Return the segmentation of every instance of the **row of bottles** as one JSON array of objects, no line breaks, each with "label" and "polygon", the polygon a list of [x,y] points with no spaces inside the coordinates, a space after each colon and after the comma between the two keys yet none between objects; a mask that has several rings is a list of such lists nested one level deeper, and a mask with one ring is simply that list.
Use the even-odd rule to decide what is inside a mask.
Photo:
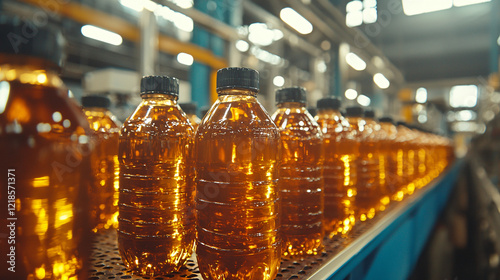
[{"label": "row of bottles", "polygon": [[[276,276],[282,256],[291,257],[317,254],[323,250],[322,237],[348,234],[355,224],[372,218],[393,200],[400,201],[438,176],[453,160],[452,145],[447,139],[400,124],[396,125],[388,117],[375,122],[373,114],[356,107],[340,112],[340,100],[327,97],[318,101],[318,114],[314,118],[306,109],[306,91],[301,88],[280,89],[276,94],[278,110],[271,117],[257,100],[259,80],[257,71],[245,68],[227,68],[219,70],[217,77],[218,99],[200,121],[191,108],[184,106],[187,116],[178,103],[178,79],[164,76],[146,76],[141,81],[141,103],[122,126],[107,109],[110,100],[97,96],[84,97],[82,111],[70,96],[57,75],[61,58],[61,35],[47,24],[25,44],[0,44],[0,109],[0,150],[6,160],[2,161],[2,181],[10,183],[1,192],[1,220],[12,227],[2,228],[1,251],[12,253],[2,255],[0,269],[11,274],[5,278],[56,279],[85,278],[91,232],[118,227],[118,245],[124,264],[135,272],[144,275],[161,275],[178,269],[185,263],[195,247],[200,271],[205,279],[272,279]],[[0,17],[0,34],[22,34],[26,23],[18,19]]]}]

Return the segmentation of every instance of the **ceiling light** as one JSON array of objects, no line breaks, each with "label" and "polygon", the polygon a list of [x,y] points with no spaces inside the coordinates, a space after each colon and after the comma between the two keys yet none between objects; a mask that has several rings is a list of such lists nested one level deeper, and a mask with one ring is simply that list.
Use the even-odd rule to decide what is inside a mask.
[{"label": "ceiling light", "polygon": [[356,90],[352,89],[347,89],[345,92],[345,97],[350,100],[353,100],[357,98],[358,94]]},{"label": "ceiling light", "polygon": [[297,12],[291,8],[289,7],[285,7],[287,8],[283,8],[280,12],[280,18],[291,27],[301,34],[308,34],[312,32],[313,30],[313,26],[310,22]]},{"label": "ceiling light", "polygon": [[451,107],[457,108],[458,107],[472,107],[476,106],[477,102],[478,93],[478,89],[476,85],[459,85],[457,86],[453,86],[450,91],[449,102]]},{"label": "ceiling light", "polygon": [[121,36],[118,34],[98,27],[91,25],[85,25],[81,27],[81,32],[83,36],[96,40],[117,46],[122,44],[123,41]]},{"label": "ceiling light", "polygon": [[409,16],[438,11],[448,9],[453,6],[452,0],[402,0],[403,8],[404,13]]},{"label": "ceiling light", "polygon": [[132,0],[120,0],[120,4],[123,6],[136,11],[139,12],[143,10],[144,6],[142,1]]},{"label": "ceiling light", "polygon": [[192,7],[193,7],[193,0],[170,0],[170,2],[172,2],[178,6],[184,9],[188,9]]},{"label": "ceiling light", "polygon": [[182,52],[177,55],[177,61],[181,64],[189,66],[193,64],[194,60],[193,56],[187,53]]},{"label": "ceiling light", "polygon": [[353,12],[360,11],[363,9],[363,4],[362,2],[358,0],[353,0],[355,1],[350,1],[346,6],[346,12],[349,13]]},{"label": "ceiling light", "polygon": [[238,40],[235,44],[235,47],[241,52],[245,52],[249,49],[249,45],[246,41],[242,40]]},{"label": "ceiling light", "polygon": [[346,25],[349,27],[353,27],[360,26],[363,22],[363,12],[361,11],[357,11],[353,12],[350,12],[346,14]]},{"label": "ceiling light", "polygon": [[378,87],[382,89],[386,89],[390,86],[390,82],[383,74],[379,73],[378,73],[373,76],[373,80]]},{"label": "ceiling light", "polygon": [[492,0],[453,0],[453,4],[458,7],[470,5],[475,4],[489,2]]},{"label": "ceiling light", "polygon": [[415,99],[416,102],[419,103],[426,103],[427,99],[427,90],[424,88],[418,88],[416,92]]},{"label": "ceiling light", "polygon": [[282,87],[284,85],[285,81],[285,79],[281,76],[275,76],[273,79],[273,84],[278,87]]},{"label": "ceiling light", "polygon": [[371,102],[370,98],[365,95],[359,95],[357,98],[357,102],[361,105],[367,107],[365,106],[369,106]]},{"label": "ceiling light", "polygon": [[351,52],[346,55],[346,62],[353,68],[358,71],[362,71],[362,70],[366,69],[366,62],[360,58],[360,57],[355,54]]}]

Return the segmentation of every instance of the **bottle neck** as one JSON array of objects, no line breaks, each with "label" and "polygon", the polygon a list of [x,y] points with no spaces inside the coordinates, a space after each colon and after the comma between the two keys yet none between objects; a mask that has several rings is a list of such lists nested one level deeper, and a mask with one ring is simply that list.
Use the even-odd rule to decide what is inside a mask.
[{"label": "bottle neck", "polygon": [[248,89],[235,88],[233,89],[227,89],[217,90],[218,95],[221,96],[233,95],[234,96],[240,95],[251,96],[256,97],[258,92],[252,91]]},{"label": "bottle neck", "polygon": [[141,97],[144,101],[149,101],[164,102],[171,103],[176,106],[178,97],[173,95],[167,94],[153,93],[149,93],[147,94],[142,94]]},{"label": "bottle neck", "polygon": [[297,102],[285,102],[277,104],[278,109],[279,108],[291,108],[296,109],[305,108],[305,103]]},{"label": "bottle neck", "polygon": [[107,108],[99,107],[86,107],[82,109],[89,111],[100,112],[105,113],[109,111]]}]

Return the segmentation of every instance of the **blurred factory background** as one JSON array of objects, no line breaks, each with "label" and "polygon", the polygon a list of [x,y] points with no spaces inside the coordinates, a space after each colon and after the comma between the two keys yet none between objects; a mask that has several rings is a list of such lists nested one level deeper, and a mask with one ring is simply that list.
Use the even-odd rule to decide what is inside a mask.
[{"label": "blurred factory background", "polygon": [[500,111],[499,75],[500,15],[500,0],[287,0],[283,1],[245,0],[44,0],[3,0],[0,7],[3,11],[32,19],[39,24],[54,23],[60,26],[67,40],[67,60],[61,75],[76,98],[92,93],[108,94],[113,100],[113,110],[123,121],[139,103],[138,84],[140,75],[165,74],[177,77],[181,80],[181,102],[196,102],[200,108],[210,105],[216,97],[214,86],[216,69],[228,66],[243,66],[257,69],[261,75],[261,92],[259,98],[270,112],[274,111],[274,92],[279,87],[297,85],[305,87],[309,92],[309,106],[314,107],[317,99],[329,95],[340,97],[345,105],[373,106],[378,116],[388,115],[443,134],[453,135],[460,149],[473,135],[485,133],[488,124]]}]

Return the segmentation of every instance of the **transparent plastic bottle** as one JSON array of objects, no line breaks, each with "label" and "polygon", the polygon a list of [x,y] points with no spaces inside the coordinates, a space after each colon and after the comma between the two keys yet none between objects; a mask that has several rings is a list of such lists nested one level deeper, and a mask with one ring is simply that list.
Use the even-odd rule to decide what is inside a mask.
[{"label": "transparent plastic bottle", "polygon": [[184,264],[192,253],[195,237],[194,194],[192,152],[194,131],[187,118],[178,105],[178,79],[165,76],[146,76],[141,79],[141,93],[142,101],[136,110],[125,122],[120,132],[119,150],[120,176],[118,245],[122,259],[127,267],[133,271],[145,275],[162,275],[178,269]]},{"label": "transparent plastic bottle", "polygon": [[93,131],[91,139],[94,146],[91,156],[92,180],[90,187],[90,193],[91,225],[94,232],[104,229],[117,228],[118,204],[119,167],[118,156],[118,148],[120,124],[116,117],[109,111],[110,101],[107,97],[95,95],[82,97],[82,103],[83,111]]},{"label": "transparent plastic bottle", "polygon": [[386,138],[382,141],[381,148],[381,152],[385,158],[387,168],[385,174],[386,180],[386,186],[390,195],[392,200],[393,196],[396,196],[399,189],[402,185],[402,178],[399,173],[402,173],[402,167],[400,167],[398,160],[398,156],[399,148],[397,138],[397,129],[391,117],[383,117],[379,119],[381,130],[385,132]]},{"label": "transparent plastic bottle", "polygon": [[[77,103],[69,98],[68,91],[57,74],[63,55],[63,38],[57,28],[50,25],[37,26],[32,22],[6,16],[0,15],[0,37],[4,38],[0,46],[0,126],[1,181],[0,206],[1,233],[3,237],[0,243],[1,258],[0,271],[3,279],[87,279],[87,262],[90,245],[90,226],[88,222],[88,209],[87,188],[89,183],[90,165],[89,125]],[[33,36],[16,44],[8,42],[9,36],[20,36],[27,33]],[[37,31],[32,33],[34,27]]]},{"label": "transparent plastic bottle", "polygon": [[[387,137],[386,131],[382,130],[381,126],[375,119],[375,113],[372,109],[368,109],[364,111],[365,129],[365,133],[367,140],[366,142],[371,145],[373,150],[372,155],[378,162],[378,187],[380,191],[379,195],[379,203],[376,209],[378,211],[383,211],[387,206],[390,202],[390,198],[391,192],[387,185],[386,178],[387,166],[387,162],[385,154],[383,150],[383,144]],[[367,158],[370,158],[370,149],[365,150],[361,149],[362,143],[360,147],[360,153],[362,150],[368,152]]]},{"label": "transparent plastic bottle", "polygon": [[319,125],[322,131],[324,140],[324,152],[325,156],[324,167],[324,228],[329,237],[339,234],[346,234],[351,230],[355,223],[354,203],[354,198],[356,194],[356,166],[355,162],[357,158],[358,148],[358,144],[355,139],[354,134],[348,123],[342,116],[339,110],[341,104],[340,99],[329,97],[318,100],[317,104],[318,114],[315,118]]},{"label": "transparent plastic bottle", "polygon": [[193,127],[195,132],[196,132],[197,128],[201,122],[201,120],[197,115],[196,113],[197,107],[196,103],[181,103],[179,104],[181,108],[186,114],[187,115],[190,122]]},{"label": "transparent plastic bottle", "polygon": [[399,121],[401,122],[397,122],[397,138],[402,147],[403,153],[402,163],[403,169],[403,186],[401,190],[404,195],[411,195],[415,191],[415,187],[414,180],[416,179],[416,175],[415,163],[416,159],[417,151],[415,143],[415,135],[405,122]]},{"label": "transparent plastic bottle", "polygon": [[323,150],[323,137],[319,126],[314,119],[305,108],[306,98],[306,93],[305,89],[297,87],[279,89],[276,93],[277,110],[272,117],[281,132],[281,149],[282,153],[280,169],[280,177],[279,181],[282,204],[282,219],[281,228],[285,250],[284,256],[316,255],[322,250],[323,228],[322,222],[323,218],[324,199],[322,170],[324,157]]},{"label": "transparent plastic bottle", "polygon": [[354,206],[357,220],[364,221],[371,219],[375,216],[376,210],[379,206],[380,194],[379,173],[378,144],[374,133],[366,127],[366,122],[363,117],[364,112],[361,107],[347,107],[344,115],[351,128],[354,133],[356,142],[358,145],[358,155],[355,163],[357,166],[357,181],[355,186],[354,201]]},{"label": "transparent plastic bottle", "polygon": [[195,140],[196,169],[197,245],[196,253],[200,272],[205,280],[243,279],[260,280],[274,279],[277,274],[281,259],[280,221],[279,217],[280,207],[278,184],[280,152],[280,132],[256,97],[258,90],[258,71],[246,68],[224,68],[217,71],[217,85],[218,99],[209,111],[198,128]]}]

